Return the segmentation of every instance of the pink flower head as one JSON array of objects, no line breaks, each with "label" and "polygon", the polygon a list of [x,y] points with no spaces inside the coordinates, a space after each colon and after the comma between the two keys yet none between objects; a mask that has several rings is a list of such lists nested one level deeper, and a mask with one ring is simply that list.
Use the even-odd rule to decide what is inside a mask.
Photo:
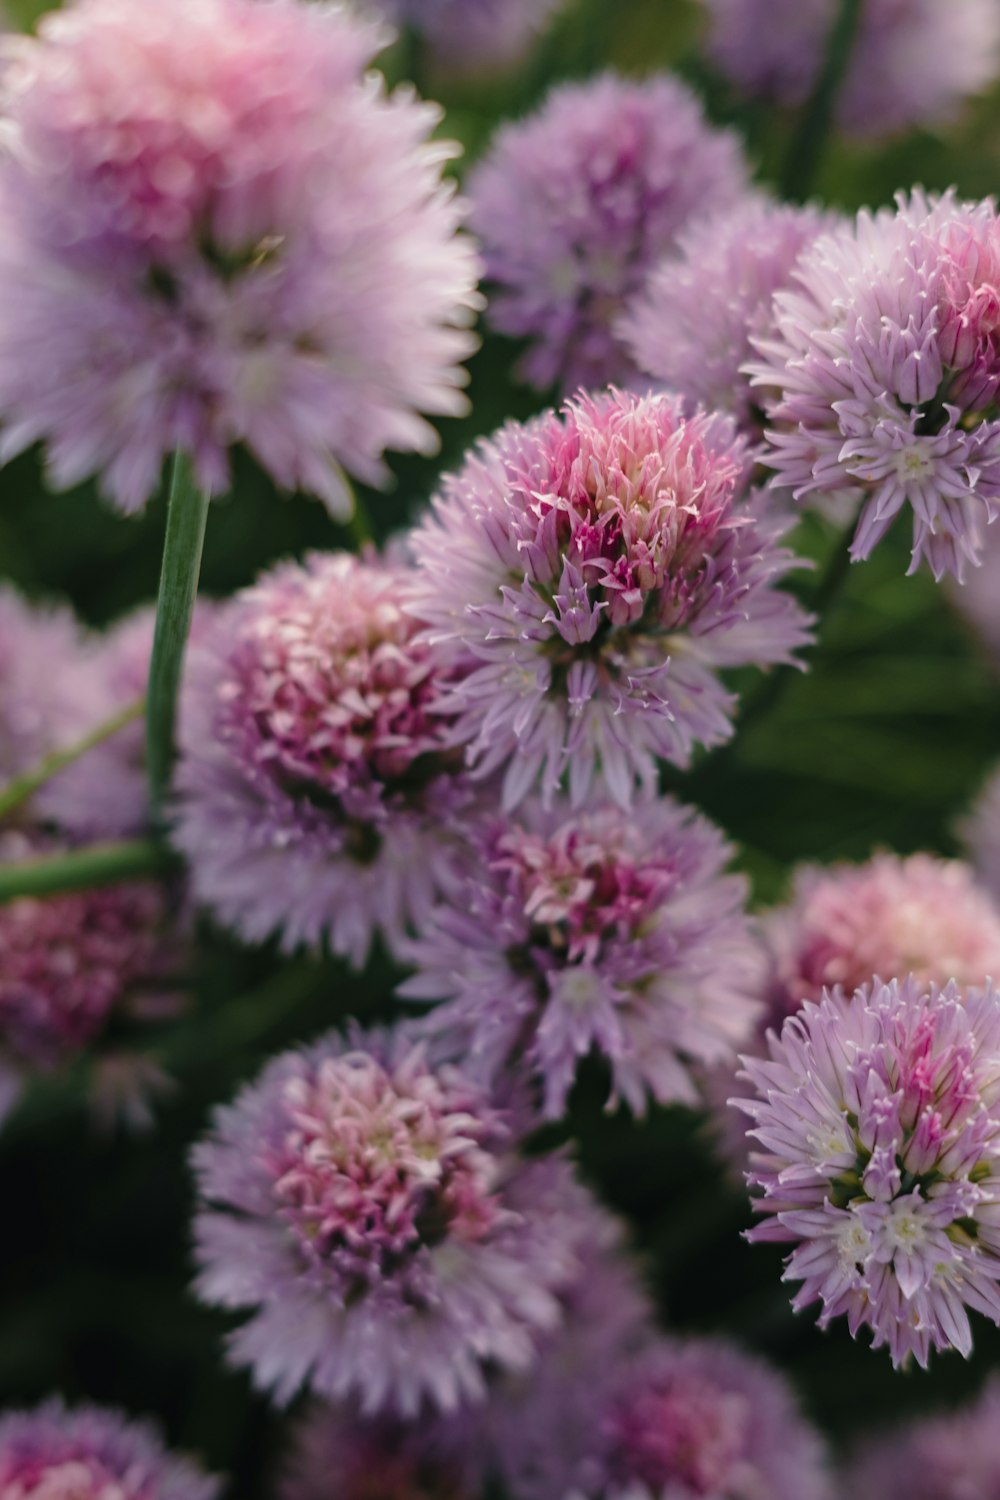
[{"label": "pink flower head", "polygon": [[194,1157],[206,1209],[196,1224],[202,1298],[211,1303],[253,1311],[231,1346],[235,1362],[251,1367],[257,1384],[287,1402],[302,1385],[325,1397],[357,1399],[365,1413],[416,1416],[425,1403],[444,1412],[485,1396],[486,1371],[529,1370],[541,1342],[562,1324],[564,1298],[581,1272],[581,1255],[603,1218],[560,1159],[518,1162],[507,1127],[480,1089],[451,1067],[430,1067],[422,1047],[401,1030],[394,1034],[328,1036],[309,1049],[280,1056],[216,1121],[214,1131]]},{"label": "pink flower head", "polygon": [[429,53],[432,64],[442,72],[461,74],[479,74],[510,66],[524,57],[564,0],[376,0],[373,9],[397,27],[411,28]]},{"label": "pink flower head", "polygon": [[0,423],[7,457],[38,441],[46,443],[52,481],[63,488],[93,474],[121,510],[137,511],[159,483],[163,458],[177,448],[192,455],[199,484],[211,492],[227,488],[229,447],[244,443],[281,486],[317,493],[339,514],[350,508],[338,466],[378,482],[386,447],[433,451],[437,435],[418,413],[453,414],[463,409],[459,363],[474,345],[466,326],[477,303],[475,255],[456,233],[461,211],[440,177],[449,148],[428,139],[440,115],[404,90],[390,96],[365,67],[384,40],[382,32],[335,5],[312,6],[296,0],[177,0],[168,11],[156,0],[77,0],[40,24],[38,39],[13,42],[4,79],[9,148],[0,175],[0,264],[13,293],[0,308]]},{"label": "pink flower head", "polygon": [[619,323],[620,336],[638,367],[671,390],[683,396],[690,411],[700,406],[729,413],[749,437],[759,439],[762,419],[743,367],[753,354],[751,339],[770,330],[773,293],[790,284],[797,258],[822,232],[833,227],[834,216],[812,207],[801,208],[774,203],[756,193],[693,224],[680,234],[676,249],[657,264]]},{"label": "pink flower head", "polygon": [[401,989],[411,997],[442,1000],[425,1022],[434,1035],[447,1039],[468,1067],[492,1081],[506,1069],[533,1073],[542,1083],[546,1115],[561,1117],[580,1060],[593,1050],[609,1063],[615,1095],[641,1114],[649,1094],[659,1102],[697,1102],[698,1090],[688,1064],[725,1060],[751,1034],[755,1013],[756,968],[743,907],[746,883],[723,872],[731,852],[713,826],[667,798],[628,813],[612,808],[574,815],[528,803],[517,820],[493,817],[474,831],[469,877],[455,900],[441,903],[408,955],[418,971]]},{"label": "pink flower head", "polygon": [[558,85],[536,114],[500,128],[487,157],[470,178],[473,226],[483,242],[488,277],[495,285],[488,312],[497,330],[531,341],[521,372],[537,388],[558,387],[563,393],[629,379],[635,372],[614,331],[617,316],[690,221],[735,201],[746,187],[746,170],[735,135],[710,128],[694,95],[681,82],[665,75],[637,82],[609,74],[583,83]]},{"label": "pink flower head", "polygon": [[[177,1011],[180,1002],[174,987],[178,974],[178,926],[171,893],[156,881],[140,880],[44,898],[21,898],[0,904],[0,1113],[12,1103],[25,1077],[52,1069],[99,1043],[108,1029],[159,1018]],[[54,852],[51,841],[34,834],[0,833],[0,863],[27,861]]]},{"label": "pink flower head", "polygon": [[749,1238],[792,1243],[784,1279],[803,1283],[792,1303],[796,1310],[821,1301],[820,1327],[845,1314],[852,1335],[867,1326],[875,1348],[887,1346],[895,1367],[914,1359],[926,1367],[931,1347],[971,1352],[970,1308],[1000,1324],[1000,999],[992,985],[964,991],[953,981],[943,988],[910,978],[885,984],[876,979],[847,998],[840,989],[804,1006],[768,1039],[770,1058],[744,1057],[744,1074],[759,1097],[736,1101],[755,1123],[751,1133],[762,1149],[752,1154],[748,1182],[760,1191],[755,1207],[766,1217]]},{"label": "pink flower head", "polygon": [[798,262],[795,290],[779,291],[775,299],[776,335],[756,340],[762,359],[750,368],[766,405],[774,482],[792,489],[796,498],[855,494],[864,502],[851,551],[854,561],[866,558],[906,504],[913,514],[913,571],[925,560],[938,580],[948,572],[962,579],[966,565],[980,562],[985,526],[994,518],[1000,487],[1000,423],[997,406],[1000,372],[1000,227],[991,199],[977,205],[915,193],[898,197],[896,211],[860,212],[855,225],[821,238]]},{"label": "pink flower head", "polygon": [[[617,1367],[612,1382],[604,1388],[599,1409],[578,1425],[571,1462],[574,1482],[564,1493],[595,1500],[732,1500],[742,1496],[773,1500],[830,1500],[831,1490],[820,1440],[800,1415],[783,1377],[763,1363],[722,1342],[662,1340]],[[526,1500],[543,1500],[542,1494],[529,1493]]]},{"label": "pink flower head", "polygon": [[996,900],[1000,902],[1000,771],[995,770],[982,789],[969,812],[960,823],[959,830],[970,859],[980,878]]},{"label": "pink flower head", "polygon": [[864,1443],[845,1474],[845,1494],[877,1496],[879,1500],[974,1500],[1000,1491],[1000,1383],[994,1375],[979,1398],[948,1413],[927,1415]]},{"label": "pink flower head", "polygon": [[[950,122],[963,102],[995,79],[1000,62],[1000,6],[992,0],[870,0],[864,0],[858,32],[836,103],[836,123],[847,134],[873,137]],[[816,85],[832,27],[837,19],[837,0],[703,0],[711,18],[710,55],[721,71],[744,93],[796,107],[804,103]]]},{"label": "pink flower head", "polygon": [[83,632],[68,608],[28,603],[12,587],[0,583],[0,791],[12,779],[35,767],[47,754],[72,742],[78,737],[80,719],[92,712],[92,697],[95,683],[84,642]]},{"label": "pink flower head", "polygon": [[287,947],[329,940],[335,950],[362,964],[376,930],[398,947],[409,924],[419,922],[452,871],[454,840],[445,826],[470,796],[458,756],[449,746],[448,718],[435,711],[443,680],[405,605],[412,588],[407,567],[343,554],[313,554],[302,564],[281,564],[225,606],[191,650],[182,704],[181,759],[176,780],[176,842],[190,861],[195,895],[250,942],[280,933]]},{"label": "pink flower head", "polygon": [[192,1463],[167,1453],[154,1426],[130,1420],[115,1411],[86,1406],[71,1411],[55,1400],[32,1411],[19,1411],[0,1416],[0,1492],[5,1500],[215,1500],[219,1483],[200,1472]]},{"label": "pink flower head", "polygon": [[638,397],[614,391],[598,397],[583,396],[522,426],[511,422],[470,456],[459,474],[449,477],[412,542],[420,567],[413,608],[428,626],[428,637],[460,675],[444,700],[456,715],[454,738],[467,743],[470,761],[481,776],[505,769],[504,803],[514,806],[537,781],[550,800],[567,774],[573,805],[581,805],[601,783],[623,807],[631,802],[636,782],[655,787],[658,756],[684,766],[696,744],[716,744],[729,736],[735,700],[718,679],[720,668],[792,661],[796,649],[809,641],[808,618],[774,583],[792,566],[792,556],[777,545],[782,528],[739,500],[745,473],[744,453],[725,420],[699,415],[685,421],[676,398]]}]

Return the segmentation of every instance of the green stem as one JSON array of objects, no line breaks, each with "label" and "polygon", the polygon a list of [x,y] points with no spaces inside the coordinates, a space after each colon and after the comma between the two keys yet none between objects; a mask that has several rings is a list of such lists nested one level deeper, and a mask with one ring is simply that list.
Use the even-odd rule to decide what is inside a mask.
[{"label": "green stem", "polygon": [[0,866],[0,903],[24,897],[43,897],[136,878],[164,875],[173,868],[174,860],[170,853],[154,841],[137,840],[99,845],[41,858]]},{"label": "green stem", "polygon": [[61,771],[141,717],[145,706],[145,699],[138,699],[70,746],[54,752],[41,761],[35,768],[8,783],[0,793],[0,821],[10,815],[43,786]]},{"label": "green stem", "polygon": [[790,147],[782,182],[783,196],[796,201],[803,201],[813,189],[828,143],[837,97],[844,80],[859,33],[864,0],[840,0],[840,8],[829,34],[822,68],[812,95],[804,109]]},{"label": "green stem", "polygon": [[153,817],[160,821],[174,758],[177,695],[198,585],[209,498],[195,484],[188,458],[178,451],[173,464],[147,699],[147,763]]}]

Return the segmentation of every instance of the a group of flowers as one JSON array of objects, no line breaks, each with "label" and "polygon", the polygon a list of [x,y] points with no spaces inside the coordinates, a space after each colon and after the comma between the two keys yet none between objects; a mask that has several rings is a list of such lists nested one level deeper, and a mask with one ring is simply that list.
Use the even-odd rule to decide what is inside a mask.
[{"label": "a group of flowers", "polygon": [[[400,968],[401,1019],[383,1030],[359,1024],[278,1056],[215,1119],[196,1152],[198,1296],[242,1316],[229,1353],[278,1404],[311,1393],[281,1493],[285,1500],[473,1498],[498,1481],[513,1500],[830,1500],[829,1460],[780,1375],[731,1345],[662,1335],[618,1226],[562,1154],[539,1151],[539,1127],[565,1118],[582,1065],[597,1058],[610,1107],[682,1104],[708,1111],[722,1159],[747,1175],[761,1220],[749,1237],[787,1243],[796,1303],[869,1332],[898,1365],[971,1344],[969,1310],[1000,1319],[1000,795],[993,789],[967,840],[974,866],[925,855],[796,872],[789,904],[753,918],[724,833],[660,788],[660,773],[731,737],[738,704],[727,671],[799,666],[816,624],[782,583],[798,561],[786,543],[796,500],[858,520],[851,556],[864,559],[906,505],[913,515],[913,559],[941,578],[980,564],[1000,496],[1000,219],[995,205],[915,192],[856,220],[775,202],[752,186],[736,136],[711,128],[684,84],[605,77],[558,88],[531,119],[504,127],[467,183],[496,328],[526,340],[522,376],[565,402],[480,441],[393,545],[282,562],[233,597],[198,610],[188,653],[167,835],[184,869],[0,903],[0,1113],[29,1078],[90,1050],[102,1102],[141,1117],[161,1073],[137,1036],[178,1012],[195,906],[245,942],[328,949],[359,969],[378,940]],[[78,0],[9,46],[2,81],[0,271],[19,293],[0,302],[0,434],[6,456],[42,442],[55,486],[94,476],[120,510],[142,509],[177,449],[207,493],[227,488],[231,448],[245,445],[281,488],[311,490],[343,517],[353,505],[345,473],[381,483],[386,449],[433,450],[432,417],[459,412],[480,268],[429,107],[366,69],[385,41],[376,10],[418,35],[443,68],[515,56],[553,4],[334,7],[279,0]],[[139,715],[154,622],[145,610],[103,635],[0,591],[0,862],[30,872],[54,855],[153,832]],[[0,1500],[212,1500],[216,1485],[116,1414],[51,1405],[0,1420]],[[925,105],[900,59],[936,49],[940,8],[871,3],[843,98],[855,115],[879,79],[880,127],[936,118],[993,75],[1000,17],[992,0],[957,0],[959,57]],[[712,0],[715,59],[740,85],[797,104],[812,88],[831,5],[802,6],[795,36],[743,2]],[[932,1443],[970,1495],[1000,1477],[994,1391]],[[917,1497],[933,1472],[919,1433],[861,1454],[847,1487]]]}]

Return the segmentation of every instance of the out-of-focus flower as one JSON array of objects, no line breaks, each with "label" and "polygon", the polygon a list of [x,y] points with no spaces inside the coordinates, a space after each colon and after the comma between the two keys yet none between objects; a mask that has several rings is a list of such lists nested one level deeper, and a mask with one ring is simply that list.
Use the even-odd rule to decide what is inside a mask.
[{"label": "out-of-focus flower", "polygon": [[952,585],[949,589],[950,602],[981,642],[993,670],[1000,675],[1000,525],[987,529],[981,553],[981,565],[969,574],[962,585]]},{"label": "out-of-focus flower", "polygon": [[641,805],[630,815],[613,808],[568,816],[565,807],[548,812],[530,803],[516,819],[486,819],[473,834],[469,876],[455,901],[442,903],[407,956],[418,972],[401,989],[409,997],[442,1000],[424,1023],[437,1038],[448,1038],[464,1066],[491,1081],[506,1069],[533,1073],[542,1083],[546,1115],[561,1116],[581,1058],[596,1050],[610,1065],[615,1096],[641,1114],[650,1095],[659,1102],[696,1102],[699,1094],[688,1064],[724,1061],[750,1036],[755,1016],[756,960],[744,913],[745,881],[723,873],[731,852],[714,826],[667,798]]},{"label": "out-of-focus flower", "polygon": [[[915,977],[919,982],[943,985],[953,979],[962,987],[1000,978],[1000,908],[976,882],[970,866],[921,853],[904,858],[884,852],[859,865],[842,864],[827,868],[807,866],[796,871],[790,902],[764,915],[760,924],[765,956],[760,994],[764,1004],[750,1051],[765,1056],[767,1028],[778,1028],[807,1001],[820,1002],[826,989],[839,985],[850,994],[877,975],[885,979]],[[723,1148],[742,1171],[747,1161],[747,1123],[742,1111],[725,1104],[736,1089],[732,1070],[719,1069],[708,1088],[717,1108]]]},{"label": "out-of-focus flower", "polygon": [[985,528],[995,514],[1000,488],[1000,425],[996,405],[1000,380],[1000,227],[993,201],[966,205],[953,197],[929,198],[916,191],[898,197],[896,210],[861,211],[855,224],[820,239],[799,260],[796,288],[777,292],[774,305],[777,334],[756,340],[762,359],[751,367],[767,413],[770,450],[765,459],[776,471],[776,483],[793,489],[795,497],[838,495],[851,488],[864,502],[851,550],[854,561],[866,558],[906,504],[913,510],[913,571],[925,560],[939,580],[946,572],[962,579],[966,565],[979,562]]},{"label": "out-of-focus flower", "polygon": [[612,393],[580,398],[523,426],[511,422],[470,456],[461,472],[448,478],[412,542],[420,566],[413,607],[444,660],[453,662],[457,681],[443,699],[456,713],[455,735],[482,776],[505,768],[504,803],[512,807],[539,781],[548,800],[567,774],[573,805],[582,805],[601,782],[619,804],[629,805],[637,782],[655,788],[658,757],[686,765],[695,744],[716,744],[730,736],[735,700],[719,680],[721,667],[786,663],[810,639],[808,616],[774,583],[793,565],[792,555],[778,546],[782,526],[741,500],[745,455],[724,418],[683,419],[678,398]]},{"label": "out-of-focus flower", "polygon": [[90,713],[95,683],[81,629],[68,607],[30,604],[11,587],[0,583],[0,790],[55,749],[64,747],[77,737],[79,721]]},{"label": "out-of-focus flower", "polygon": [[0,1492],[6,1500],[213,1500],[219,1489],[218,1482],[202,1473],[195,1465],[166,1451],[154,1426],[130,1419],[115,1411],[94,1407],[67,1408],[56,1399],[32,1411],[16,1411],[0,1416]]},{"label": "out-of-focus flower", "polygon": [[190,861],[193,894],[248,942],[279,933],[287,948],[324,941],[361,965],[376,931],[397,949],[411,925],[421,926],[434,899],[455,878],[455,819],[472,798],[459,753],[449,746],[449,717],[435,711],[445,681],[429,648],[415,639],[418,624],[405,610],[412,586],[408,567],[344,554],[313,554],[302,564],[281,564],[220,609],[190,650],[181,707],[181,758],[176,778],[175,841]]},{"label": "out-of-focus flower", "polygon": [[[571,1475],[571,1483],[543,1490],[537,1483],[511,1488],[517,1500],[543,1500],[554,1494],[588,1500],[727,1500],[758,1495],[769,1500],[828,1500],[832,1493],[821,1442],[799,1412],[785,1380],[768,1365],[723,1342],[661,1340],[636,1357],[619,1363],[597,1406],[585,1401],[575,1417],[566,1409],[573,1385],[548,1389],[526,1422],[526,1439],[542,1446],[549,1432],[571,1444],[562,1456],[562,1470]],[[548,1471],[562,1477],[553,1454]]]},{"label": "out-of-focus flower", "polygon": [[733,203],[746,188],[746,171],[735,135],[710,128],[696,99],[680,81],[664,76],[636,82],[607,75],[584,83],[559,85],[535,115],[501,128],[488,155],[470,178],[473,226],[482,240],[488,276],[494,285],[488,316],[499,331],[531,341],[521,369],[525,379],[538,388],[558,387],[565,393],[627,379],[636,373],[615,333],[615,323],[629,298],[639,291],[651,267],[675,245],[678,234],[692,219]]},{"label": "out-of-focus flower", "polygon": [[931,1348],[971,1351],[970,1308],[1000,1324],[1000,1000],[992,985],[964,991],[952,982],[943,989],[910,978],[885,984],[876,979],[849,998],[838,990],[804,1007],[768,1038],[770,1059],[744,1058],[744,1075],[759,1097],[741,1100],[761,1149],[751,1153],[748,1182],[761,1191],[755,1207],[766,1217],[749,1238],[792,1243],[784,1279],[803,1283],[792,1302],[796,1310],[820,1300],[820,1327],[845,1314],[852,1335],[867,1326],[876,1348],[886,1346],[896,1367],[914,1358],[925,1367]]},{"label": "out-of-focus flower", "polygon": [[483,1490],[483,1454],[476,1441],[479,1426],[476,1416],[425,1418],[416,1423],[388,1417],[364,1417],[355,1407],[315,1405],[298,1429],[284,1479],[278,1490],[279,1500],[477,1500]]},{"label": "out-of-focus flower", "polygon": [[684,397],[689,411],[701,406],[733,415],[740,429],[755,440],[761,436],[762,418],[743,367],[754,354],[751,338],[770,331],[773,293],[791,283],[794,266],[803,250],[834,223],[834,216],[812,207],[802,208],[774,203],[760,195],[747,195],[744,200],[683,230],[675,251],[659,262],[619,323],[620,337],[639,368]]},{"label": "out-of-focus flower", "polygon": [[944,1415],[927,1415],[865,1443],[847,1468],[843,1493],[888,1500],[974,1500],[1000,1491],[1000,1383],[994,1376],[979,1399]]},{"label": "out-of-focus flower", "polygon": [[202,1298],[253,1313],[233,1339],[232,1353],[277,1400],[287,1401],[304,1385],[323,1397],[357,1399],[365,1414],[417,1415],[424,1405],[447,1411],[484,1397],[488,1372],[527,1371],[564,1317],[563,1302],[581,1273],[587,1245],[600,1235],[603,1216],[561,1159],[518,1161],[508,1127],[478,1088],[450,1066],[432,1068],[410,1034],[399,1032],[326,1037],[310,1049],[278,1057],[232,1106],[217,1113],[214,1132],[195,1154],[202,1198],[214,1207],[200,1214],[196,1227]]},{"label": "out-of-focus flower", "polygon": [[996,900],[1000,901],[1000,771],[995,771],[980,792],[971,810],[960,822],[958,831],[966,847],[969,857],[979,876]]},{"label": "out-of-focus flower", "polygon": [[244,443],[281,486],[316,492],[338,514],[350,508],[339,466],[380,483],[386,447],[434,451],[437,434],[418,413],[453,414],[464,409],[459,363],[474,345],[466,326],[476,305],[474,251],[456,232],[461,210],[440,176],[449,147],[429,139],[440,113],[403,89],[390,97],[366,66],[385,39],[381,31],[334,5],[308,5],[299,0],[179,0],[167,10],[156,0],[78,0],[40,23],[39,38],[12,41],[4,83],[7,147],[0,176],[0,265],[6,284],[18,290],[0,305],[0,426],[5,456],[43,441],[53,482],[62,488],[93,474],[121,510],[136,511],[159,485],[163,458],[176,448],[190,453],[199,485],[213,493],[227,488],[229,447]]},{"label": "out-of-focus flower", "polygon": [[[835,116],[839,128],[851,135],[876,137],[917,127],[939,125],[953,120],[963,102],[990,83],[1000,72],[1000,7],[995,0],[888,0],[866,0],[846,73],[836,99]],[[717,66],[743,93],[793,106],[803,104],[816,86],[831,31],[837,20],[837,0],[703,0],[711,16],[710,53]]]},{"label": "out-of-focus flower", "polygon": [[444,73],[479,74],[511,66],[526,54],[564,0],[369,0],[368,8],[400,28],[410,28],[428,50],[432,66]]},{"label": "out-of-focus flower", "polygon": [[[50,1071],[90,1048],[99,1055],[108,1032],[168,1017],[178,1011],[178,922],[171,891],[152,879],[133,881],[43,898],[24,897],[0,904],[0,1093],[7,1108],[13,1103],[24,1081],[34,1073]],[[0,863],[15,863],[57,852],[49,839],[19,831],[0,834]],[[132,1118],[136,1118],[136,1089],[142,1084],[142,1062],[128,1071]],[[122,1093],[124,1055],[116,1043],[109,1044],[118,1069],[107,1077]],[[97,1078],[96,1104],[109,1106],[111,1101]],[[156,1086],[163,1078],[145,1068],[146,1080]]]}]

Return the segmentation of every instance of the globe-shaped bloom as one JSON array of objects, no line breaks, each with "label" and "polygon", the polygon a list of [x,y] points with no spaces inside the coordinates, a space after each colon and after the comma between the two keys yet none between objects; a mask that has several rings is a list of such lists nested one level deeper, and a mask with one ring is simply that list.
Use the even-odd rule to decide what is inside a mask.
[{"label": "globe-shaped bloom", "polygon": [[6,1500],[213,1500],[219,1489],[218,1482],[199,1471],[193,1463],[166,1452],[156,1429],[146,1422],[132,1420],[115,1411],[93,1407],[69,1409],[55,1399],[32,1411],[12,1411],[0,1417],[0,1492]]},{"label": "globe-shaped bloom", "polygon": [[980,878],[996,900],[1000,902],[1000,771],[994,771],[978,795],[970,811],[961,821],[958,831],[964,843],[970,859]]},{"label": "globe-shaped bloom", "polygon": [[638,81],[607,75],[584,83],[558,85],[535,115],[500,128],[488,154],[469,179],[473,225],[482,242],[488,277],[493,283],[488,316],[497,330],[530,341],[521,374],[534,386],[571,392],[629,378],[636,373],[615,333],[615,322],[629,298],[639,291],[651,267],[675,245],[679,232],[693,219],[734,202],[746,187],[746,171],[736,137],[709,127],[695,97],[680,81],[664,76]]},{"label": "globe-shaped bloom", "polygon": [[650,1095],[659,1102],[698,1102],[699,1092],[688,1065],[729,1059],[752,1032],[755,1017],[756,959],[744,914],[745,881],[723,873],[731,852],[715,827],[668,798],[641,805],[630,815],[614,807],[578,814],[526,804],[517,819],[486,818],[471,836],[470,872],[455,901],[441,903],[408,955],[418,972],[401,989],[408,996],[440,1001],[425,1023],[438,1038],[447,1038],[464,1065],[492,1082],[505,1070],[533,1074],[541,1085],[545,1114],[561,1117],[581,1058],[594,1051],[608,1062],[615,1096],[641,1114]]},{"label": "globe-shaped bloom", "polygon": [[[572,1438],[564,1460],[572,1482],[545,1489],[533,1484],[513,1491],[518,1500],[543,1500],[552,1495],[599,1500],[727,1500],[745,1496],[771,1500],[830,1500],[832,1493],[821,1442],[799,1412],[787,1384],[777,1371],[725,1342],[660,1340],[638,1355],[620,1363],[604,1388],[596,1411],[586,1402],[575,1424],[555,1433]],[[526,1440],[541,1445],[562,1411],[569,1391],[550,1390],[527,1423]]]},{"label": "globe-shaped bloom", "polygon": [[280,1056],[230,1107],[217,1112],[214,1131],[195,1156],[202,1197],[210,1206],[196,1221],[201,1296],[210,1303],[250,1310],[250,1319],[234,1337],[231,1355],[281,1402],[305,1385],[324,1397],[357,1400],[365,1413],[416,1416],[425,1406],[447,1411],[485,1396],[487,1373],[530,1369],[541,1345],[563,1322],[563,1299],[581,1273],[586,1244],[601,1234],[602,1215],[558,1157],[526,1162],[516,1158],[510,1128],[482,1091],[453,1067],[429,1065],[422,1046],[403,1032],[327,1037],[309,1049]]},{"label": "globe-shaped bloom", "polygon": [[970,1500],[995,1493],[1000,1489],[1000,1384],[994,1376],[978,1399],[942,1415],[924,1414],[916,1420],[867,1440],[846,1469],[844,1494],[879,1496],[879,1500]]},{"label": "globe-shaped bloom", "polygon": [[315,1405],[298,1428],[278,1493],[279,1500],[416,1500],[479,1500],[483,1490],[483,1457],[476,1441],[478,1421],[465,1410],[458,1416],[407,1422],[390,1416],[364,1418],[354,1406]]},{"label": "globe-shaped bloom", "polygon": [[314,554],[303,563],[282,564],[221,608],[191,648],[182,699],[175,840],[190,861],[193,892],[223,922],[254,943],[277,932],[287,948],[329,940],[334,950],[362,964],[376,930],[397,948],[410,924],[418,924],[453,873],[454,845],[451,823],[471,796],[458,753],[448,745],[448,718],[435,710],[444,680],[428,647],[416,640],[417,624],[405,610],[412,583],[406,566],[341,554]]},{"label": "globe-shaped bloom", "polygon": [[[953,978],[960,986],[978,985],[1000,976],[1000,910],[966,864],[925,854],[902,857],[882,852],[863,864],[798,868],[788,903],[762,915],[759,925],[763,951],[759,994],[763,1004],[749,1051],[764,1057],[768,1028],[778,1028],[807,1001],[820,1002],[826,989],[839,985],[850,994],[875,976],[902,979],[912,973],[920,982],[943,985]],[[716,1109],[723,1152],[741,1172],[747,1163],[747,1122],[742,1110],[726,1105],[735,1085],[732,1068],[715,1070],[707,1088]]]},{"label": "globe-shaped bloom", "polygon": [[12,586],[0,584],[0,791],[10,781],[36,766],[48,753],[67,746],[79,736],[79,722],[91,712],[95,683],[82,630],[67,607],[37,604],[25,600]]},{"label": "globe-shaped bloom", "polygon": [[477,74],[511,66],[526,54],[563,0],[376,0],[368,8],[398,27],[411,29],[424,47],[435,70],[452,74]]},{"label": "globe-shaped bloom", "polygon": [[366,67],[384,34],[336,5],[311,6],[300,0],[179,0],[167,10],[156,0],[77,0],[40,24],[38,39],[18,41],[3,79],[7,145],[0,175],[0,263],[4,284],[16,290],[0,306],[0,432],[5,456],[42,441],[54,484],[65,487],[93,474],[121,510],[136,511],[158,486],[164,457],[177,448],[191,455],[200,486],[214,493],[228,485],[228,449],[244,443],[280,486],[315,492],[339,513],[349,508],[339,466],[378,483],[385,448],[433,450],[437,435],[418,413],[451,414],[463,409],[459,363],[473,346],[466,325],[476,304],[474,254],[456,233],[461,212],[440,174],[449,149],[429,139],[440,113],[403,90],[391,96]]},{"label": "globe-shaped bloom", "polygon": [[762,359],[751,368],[768,415],[769,462],[780,485],[817,499],[851,490],[864,502],[851,550],[854,561],[866,558],[907,504],[913,514],[913,570],[925,560],[939,580],[946,572],[962,579],[966,565],[980,561],[985,526],[994,518],[1000,487],[1000,426],[996,400],[1000,381],[1000,226],[993,201],[966,205],[953,197],[929,198],[918,191],[898,198],[896,209],[860,213],[855,225],[820,238],[798,263],[796,288],[775,296],[776,335],[757,340]]},{"label": "globe-shaped bloom", "polygon": [[[835,104],[836,124],[850,135],[876,137],[922,126],[934,126],[953,120],[962,102],[994,80],[1000,70],[1000,7],[995,0],[897,0],[869,0],[862,6],[858,32]],[[837,20],[837,0],[703,0],[712,22],[708,48],[715,64],[743,93],[793,106],[803,104],[817,84],[831,30]]]},{"label": "globe-shaped bloom", "polygon": [[[144,1119],[142,1084],[154,1085],[161,1076],[136,1058],[130,1068],[121,1068],[122,1046],[130,1027],[171,1016],[180,1008],[178,941],[181,931],[173,891],[155,880],[137,880],[43,898],[23,897],[0,904],[0,1116],[14,1102],[25,1080],[36,1073],[50,1071],[86,1051],[112,1064],[106,1074],[99,1069],[96,1102],[110,1112],[116,1102],[106,1096],[114,1082],[125,1092],[117,1101],[138,1124]],[[34,832],[0,832],[0,863],[18,863],[60,852],[60,846]]]},{"label": "globe-shaped bloom", "polygon": [[700,406],[729,413],[750,437],[759,440],[763,419],[743,367],[754,354],[751,339],[770,330],[773,294],[791,283],[794,266],[803,250],[834,223],[834,216],[814,208],[777,204],[758,194],[748,194],[735,205],[697,221],[681,233],[676,249],[657,264],[619,322],[619,334],[639,369],[684,397],[690,411]]},{"label": "globe-shaped bloom", "polygon": [[505,804],[514,806],[537,781],[549,799],[567,774],[572,802],[580,806],[599,782],[627,806],[637,782],[655,787],[658,756],[684,766],[696,744],[716,744],[731,734],[734,699],[719,680],[719,668],[788,662],[809,638],[808,619],[790,597],[773,586],[794,561],[778,544],[781,526],[741,500],[745,455],[723,418],[683,418],[677,398],[612,393],[582,397],[525,425],[510,423],[469,457],[462,471],[448,478],[412,542],[421,575],[413,606],[441,658],[453,662],[458,679],[444,699],[456,714],[454,732],[481,776],[505,769]]},{"label": "globe-shaped bloom", "polygon": [[821,1327],[843,1314],[853,1335],[868,1327],[874,1348],[886,1346],[896,1367],[914,1359],[926,1367],[931,1348],[971,1351],[970,1308],[1000,1324],[1000,999],[992,985],[964,990],[952,982],[942,989],[911,978],[886,984],[876,979],[849,998],[836,989],[817,1004],[808,1002],[768,1039],[769,1058],[744,1057],[744,1074],[758,1097],[740,1100],[760,1149],[752,1153],[748,1181],[759,1193],[755,1205],[764,1218],[748,1237],[792,1244],[784,1279],[803,1283],[792,1303],[797,1310],[819,1300]]}]

